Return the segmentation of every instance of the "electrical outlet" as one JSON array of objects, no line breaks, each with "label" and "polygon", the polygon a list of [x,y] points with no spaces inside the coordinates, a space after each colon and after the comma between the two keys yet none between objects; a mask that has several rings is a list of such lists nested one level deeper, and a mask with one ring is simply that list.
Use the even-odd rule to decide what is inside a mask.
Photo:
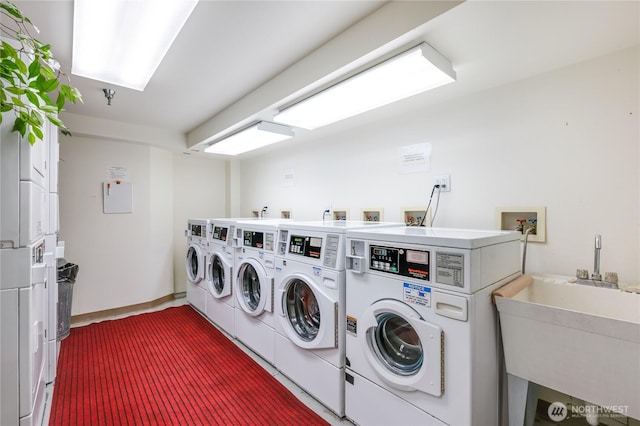
[{"label": "electrical outlet", "polygon": [[450,175],[448,174],[445,175],[439,175],[434,177],[434,185],[440,185],[440,191],[443,192],[451,192]]}]

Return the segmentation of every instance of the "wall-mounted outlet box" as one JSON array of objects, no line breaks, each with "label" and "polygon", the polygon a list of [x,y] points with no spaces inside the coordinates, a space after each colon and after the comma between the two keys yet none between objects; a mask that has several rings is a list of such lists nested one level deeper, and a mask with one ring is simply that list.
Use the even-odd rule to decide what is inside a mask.
[{"label": "wall-mounted outlet box", "polygon": [[521,232],[523,235],[521,239],[524,240],[524,233],[528,228],[532,228],[528,237],[528,241],[533,242],[546,242],[546,207],[542,206],[520,206],[518,207],[498,207],[496,210],[496,227],[501,230],[515,230]]},{"label": "wall-mounted outlet box", "polygon": [[434,176],[434,185],[439,185],[439,188],[441,192],[450,192],[451,190],[451,181],[450,176],[451,175],[448,174],[444,175],[440,175]]}]

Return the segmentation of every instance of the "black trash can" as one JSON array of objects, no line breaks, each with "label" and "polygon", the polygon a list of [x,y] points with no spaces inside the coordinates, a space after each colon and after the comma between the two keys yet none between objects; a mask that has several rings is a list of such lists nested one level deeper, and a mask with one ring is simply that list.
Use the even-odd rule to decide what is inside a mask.
[{"label": "black trash can", "polygon": [[57,330],[57,340],[60,341],[67,337],[70,332],[70,323],[73,289],[79,268],[77,264],[69,263],[64,259],[58,259],[57,270],[58,292],[58,302],[57,311],[58,315]]}]

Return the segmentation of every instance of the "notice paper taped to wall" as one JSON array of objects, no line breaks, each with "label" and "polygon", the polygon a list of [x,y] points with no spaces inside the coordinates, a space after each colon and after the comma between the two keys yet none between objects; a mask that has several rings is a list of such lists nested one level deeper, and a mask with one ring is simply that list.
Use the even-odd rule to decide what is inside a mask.
[{"label": "notice paper taped to wall", "polygon": [[400,174],[404,174],[425,172],[429,172],[430,170],[431,144],[427,143],[418,144],[400,147],[398,149],[398,170]]}]

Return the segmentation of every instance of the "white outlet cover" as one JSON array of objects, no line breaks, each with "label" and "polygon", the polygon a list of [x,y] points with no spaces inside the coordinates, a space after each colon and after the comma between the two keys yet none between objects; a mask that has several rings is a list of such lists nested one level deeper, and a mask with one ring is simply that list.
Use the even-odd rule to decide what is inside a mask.
[{"label": "white outlet cover", "polygon": [[440,175],[434,176],[434,185],[440,185],[440,191],[443,192],[450,192],[451,190],[450,175],[446,174],[447,175]]}]

